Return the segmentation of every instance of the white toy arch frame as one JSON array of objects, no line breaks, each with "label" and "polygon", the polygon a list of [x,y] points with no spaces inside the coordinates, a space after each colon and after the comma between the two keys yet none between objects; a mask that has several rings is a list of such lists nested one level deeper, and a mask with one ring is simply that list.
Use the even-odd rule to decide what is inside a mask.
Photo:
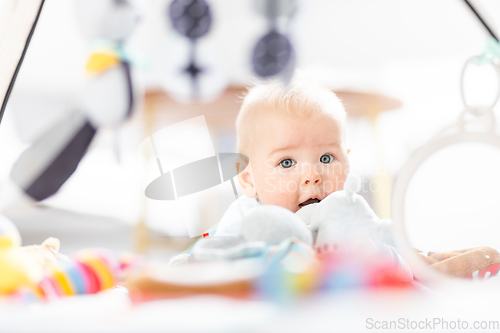
[{"label": "white toy arch frame", "polygon": [[0,19],[2,24],[0,26],[0,96],[1,103],[0,116],[0,123],[12,90],[34,32],[44,4],[45,0],[4,0],[1,4],[1,8]]}]

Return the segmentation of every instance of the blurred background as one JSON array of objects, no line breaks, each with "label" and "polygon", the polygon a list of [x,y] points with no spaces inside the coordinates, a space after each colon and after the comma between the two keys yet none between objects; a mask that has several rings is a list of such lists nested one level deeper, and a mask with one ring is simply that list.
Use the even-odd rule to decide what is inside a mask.
[{"label": "blurred background", "polygon": [[[296,66],[312,75],[335,91],[343,101],[348,115],[347,142],[350,153],[352,170],[362,176],[365,185],[362,193],[381,218],[391,218],[391,191],[396,175],[409,156],[442,128],[454,122],[464,107],[460,98],[460,74],[466,60],[485,51],[488,34],[465,4],[458,0],[415,0],[409,1],[387,0],[309,0],[299,2],[296,12],[287,28],[296,53]],[[121,157],[119,163],[115,157],[115,130],[110,128],[101,130],[74,175],[57,194],[35,206],[14,207],[6,213],[20,229],[24,245],[39,243],[51,235],[61,240],[61,252],[70,253],[83,247],[104,246],[115,252],[132,251],[166,256],[185,249],[192,241],[176,208],[144,199],[144,167],[138,146],[150,133],[195,116],[204,115],[215,152],[236,152],[236,144],[234,124],[244,89],[255,78],[251,66],[251,54],[256,42],[268,30],[265,18],[256,10],[254,0],[208,0],[214,20],[210,32],[199,41],[200,56],[214,71],[208,74],[216,82],[224,81],[227,87],[212,95],[206,103],[181,103],[175,93],[165,90],[165,77],[184,55],[186,40],[173,30],[167,15],[168,0],[142,0],[137,2],[142,16],[138,27],[126,46],[145,91],[144,100],[134,116],[120,129],[119,142]],[[73,2],[65,0],[46,0],[40,19],[0,127],[0,185],[7,179],[12,165],[21,152],[61,116],[74,108],[85,81],[84,67],[89,55],[89,43],[80,32]],[[486,70],[468,84],[470,101],[491,101],[497,89],[496,76]],[[217,222],[230,201],[220,199],[197,208],[197,214],[209,224]],[[493,0],[475,0],[474,4],[494,29],[500,20],[500,2]],[[424,235],[437,226],[430,224],[419,235]]]}]

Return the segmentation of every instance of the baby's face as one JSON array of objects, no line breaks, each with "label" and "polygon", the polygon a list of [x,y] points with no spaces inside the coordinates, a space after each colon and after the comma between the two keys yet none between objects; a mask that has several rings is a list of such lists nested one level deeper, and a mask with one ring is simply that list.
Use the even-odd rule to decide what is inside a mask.
[{"label": "baby's face", "polygon": [[316,119],[303,119],[296,116],[284,116],[271,113],[260,118],[257,132],[254,137],[250,150],[250,160],[254,184],[258,199],[261,203],[278,205],[295,212],[308,204],[320,201],[331,193],[342,189],[348,172],[348,153],[345,146],[343,130],[337,122],[328,116],[324,115]]}]

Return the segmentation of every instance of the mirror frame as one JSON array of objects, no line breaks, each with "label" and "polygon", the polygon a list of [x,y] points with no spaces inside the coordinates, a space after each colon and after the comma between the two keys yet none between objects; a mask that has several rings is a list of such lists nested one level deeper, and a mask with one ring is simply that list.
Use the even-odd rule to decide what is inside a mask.
[{"label": "mirror frame", "polygon": [[391,208],[394,225],[395,239],[397,247],[412,269],[414,274],[424,285],[431,286],[456,285],[454,284],[467,285],[472,285],[471,282],[465,279],[455,278],[439,272],[429,267],[410,244],[406,233],[404,216],[406,193],[409,184],[415,173],[424,161],[437,152],[449,146],[461,143],[482,143],[488,144],[500,149],[500,135],[496,134],[495,121],[493,114],[489,118],[489,130],[481,132],[469,132],[465,130],[464,112],[460,117],[458,124],[453,125],[446,129],[415,151],[401,168],[395,180],[392,193],[392,201]]}]

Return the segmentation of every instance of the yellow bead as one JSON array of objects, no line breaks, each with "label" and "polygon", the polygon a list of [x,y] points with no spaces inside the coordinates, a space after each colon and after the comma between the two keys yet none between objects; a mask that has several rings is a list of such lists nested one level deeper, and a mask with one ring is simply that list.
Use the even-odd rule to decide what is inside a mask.
[{"label": "yellow bead", "polygon": [[28,256],[22,253],[20,253],[14,250],[0,250],[0,295],[6,295],[14,292],[23,287],[26,287],[36,291],[36,286],[42,275],[41,271],[34,260]]}]

